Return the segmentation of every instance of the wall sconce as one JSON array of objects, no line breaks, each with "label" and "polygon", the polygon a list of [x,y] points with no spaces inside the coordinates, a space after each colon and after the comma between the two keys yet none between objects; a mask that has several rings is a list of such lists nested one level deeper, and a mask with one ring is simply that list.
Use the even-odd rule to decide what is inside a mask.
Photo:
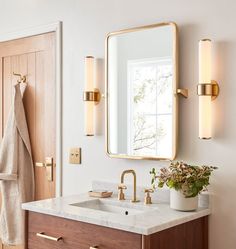
[{"label": "wall sconce", "polygon": [[197,87],[197,93],[199,97],[199,139],[211,139],[212,135],[212,101],[218,96],[219,92],[219,86],[217,82],[211,79],[211,57],[212,43],[210,39],[203,39],[199,41],[199,83]]},{"label": "wall sconce", "polygon": [[95,117],[94,119],[95,111],[95,105],[97,105],[100,101],[101,96],[99,90],[95,88],[95,60],[93,56],[87,56],[85,59],[85,90],[83,95],[83,99],[85,103],[85,132],[86,136],[94,136],[94,125]]}]

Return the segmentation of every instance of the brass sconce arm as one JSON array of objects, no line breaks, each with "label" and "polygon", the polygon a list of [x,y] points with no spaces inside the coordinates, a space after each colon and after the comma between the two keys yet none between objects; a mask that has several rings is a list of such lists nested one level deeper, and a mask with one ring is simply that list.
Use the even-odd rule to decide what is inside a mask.
[{"label": "brass sconce arm", "polygon": [[179,89],[181,88],[177,89],[177,94],[178,94],[185,98],[188,98],[188,89]]}]

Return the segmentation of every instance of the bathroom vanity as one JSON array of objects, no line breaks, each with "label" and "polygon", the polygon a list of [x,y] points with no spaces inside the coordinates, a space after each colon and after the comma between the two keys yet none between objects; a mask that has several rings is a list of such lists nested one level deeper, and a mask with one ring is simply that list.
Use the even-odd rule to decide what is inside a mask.
[{"label": "bathroom vanity", "polygon": [[91,249],[99,248],[100,249],[204,249],[208,249],[208,216],[211,211],[207,208],[200,208],[194,212],[181,212],[170,209],[168,203],[156,203],[149,205],[144,205],[143,202],[132,203],[128,200],[118,201],[117,198],[100,199],[90,197],[86,194],[69,197],[63,197],[23,204],[23,209],[26,209],[28,227],[27,236],[27,248],[32,249]]}]

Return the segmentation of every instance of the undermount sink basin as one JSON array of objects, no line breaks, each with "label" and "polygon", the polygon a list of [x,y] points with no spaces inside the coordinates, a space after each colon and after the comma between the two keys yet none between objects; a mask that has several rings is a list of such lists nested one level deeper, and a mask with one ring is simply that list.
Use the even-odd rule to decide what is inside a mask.
[{"label": "undermount sink basin", "polygon": [[99,199],[95,199],[97,200],[92,200],[78,203],[70,204],[70,205],[78,207],[83,208],[91,209],[105,212],[123,215],[125,216],[126,215],[130,216],[131,215],[135,215],[140,214],[146,212],[145,207],[144,207],[129,203],[112,202],[106,201]]}]

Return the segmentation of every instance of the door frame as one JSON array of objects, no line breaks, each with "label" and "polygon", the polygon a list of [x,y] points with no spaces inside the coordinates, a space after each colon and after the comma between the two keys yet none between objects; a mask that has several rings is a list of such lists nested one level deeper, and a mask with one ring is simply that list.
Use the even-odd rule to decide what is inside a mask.
[{"label": "door frame", "polygon": [[56,73],[55,71],[56,83],[56,167],[56,197],[62,196],[62,169],[63,165],[62,164],[63,160],[62,153],[62,22],[58,21],[50,24],[33,27],[26,29],[18,31],[12,33],[0,34],[0,43],[3,42],[34,36],[51,32],[55,32],[56,36],[56,63],[55,67]]}]

